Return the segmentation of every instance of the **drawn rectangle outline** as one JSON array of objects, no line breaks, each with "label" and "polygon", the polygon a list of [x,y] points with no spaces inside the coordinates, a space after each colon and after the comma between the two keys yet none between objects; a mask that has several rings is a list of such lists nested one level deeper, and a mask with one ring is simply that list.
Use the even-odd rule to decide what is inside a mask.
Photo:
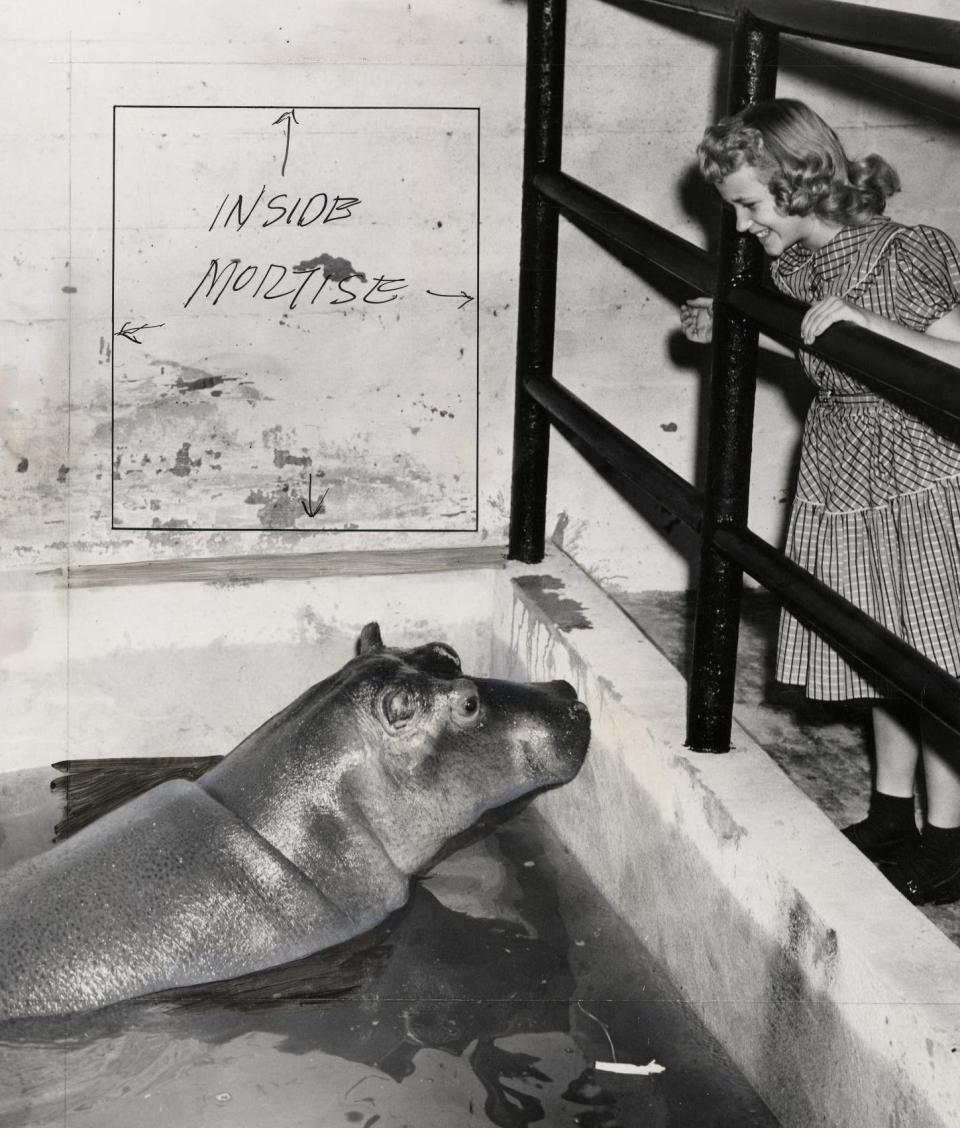
[{"label": "drawn rectangle outline", "polygon": [[[399,527],[395,528],[353,526],[342,528],[286,528],[271,530],[261,526],[201,526],[177,527],[175,533],[250,532],[261,534],[272,531],[309,534],[376,533],[427,533],[445,535],[479,531],[480,330],[480,212],[481,146],[481,108],[477,106],[393,106],[371,105],[337,106],[304,106],[295,107],[302,110],[347,111],[353,110],[453,111],[473,112],[476,116],[476,215],[474,301],[475,335],[474,379],[475,393],[474,475],[474,521],[472,525],[448,529]],[[286,113],[291,106],[158,103],[114,103],[112,109],[111,221],[111,343],[118,332],[116,321],[116,266],[117,158],[117,112],[124,109],[145,110],[153,109],[174,110],[239,109]],[[157,526],[121,524],[116,523],[115,427],[116,420],[115,348],[111,345],[111,531],[138,532],[158,532]]]}]

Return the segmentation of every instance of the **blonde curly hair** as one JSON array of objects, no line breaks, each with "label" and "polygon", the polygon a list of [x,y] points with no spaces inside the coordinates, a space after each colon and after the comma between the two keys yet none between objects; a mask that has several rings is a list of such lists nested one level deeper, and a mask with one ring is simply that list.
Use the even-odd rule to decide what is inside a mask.
[{"label": "blonde curly hair", "polygon": [[886,160],[875,153],[851,162],[834,130],[803,102],[790,99],[777,99],[755,104],[708,127],[697,150],[702,173],[713,185],[744,166],[754,168],[770,189],[779,211],[789,215],[807,215],[812,213],[829,222],[857,226],[884,211],[887,198],[900,189],[899,175]]}]

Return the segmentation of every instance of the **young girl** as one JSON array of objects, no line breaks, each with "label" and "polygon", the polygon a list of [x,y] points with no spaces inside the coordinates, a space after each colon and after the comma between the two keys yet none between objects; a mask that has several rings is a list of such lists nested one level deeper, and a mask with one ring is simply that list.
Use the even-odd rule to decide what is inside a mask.
[{"label": "young girl", "polygon": [[[755,105],[708,128],[698,149],[702,172],[735,211],[737,230],[757,237],[769,259],[773,281],[779,290],[810,304],[800,331],[807,346],[836,321],[849,321],[960,367],[960,254],[950,238],[935,228],[903,226],[882,216],[887,198],[900,188],[896,172],[877,154],[851,162],[833,130],[803,102],[781,99]],[[804,426],[798,480],[785,549],[790,557],[950,673],[960,675],[960,445],[814,353],[801,348],[799,360],[818,391]],[[787,612],[781,613],[776,679],[804,686],[808,697],[824,700],[872,699],[877,771],[867,818],[843,831],[915,904],[960,900],[960,736],[889,701],[892,692],[862,674]],[[712,328],[712,300],[699,297],[681,307],[681,325],[690,340],[709,341]],[[922,836],[914,818],[914,781],[921,752],[928,802]]]}]

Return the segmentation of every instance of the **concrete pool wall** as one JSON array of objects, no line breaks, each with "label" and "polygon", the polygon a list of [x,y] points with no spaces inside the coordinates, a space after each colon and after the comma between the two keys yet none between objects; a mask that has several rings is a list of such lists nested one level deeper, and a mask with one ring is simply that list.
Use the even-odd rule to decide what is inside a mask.
[{"label": "concrete pool wall", "polygon": [[536,568],[507,563],[494,551],[437,565],[438,571],[398,571],[397,554],[368,554],[362,567],[326,561],[327,574],[284,579],[254,567],[143,587],[152,572],[130,572],[101,587],[93,570],[68,590],[57,577],[12,578],[0,602],[11,641],[0,663],[1,773],[42,772],[53,760],[75,757],[221,754],[306,687],[350,657],[361,625],[377,618],[387,644],[408,645],[439,637],[459,649],[466,671],[538,680],[564,676],[590,705],[594,736],[586,766],[574,783],[539,797],[538,807],[611,904],[668,969],[678,992],[697,1012],[785,1125],[940,1126],[955,1123],[960,1109],[960,952],[889,886],[741,729],[728,755],[702,756],[683,749],[686,684],[655,647],[589,579],[556,550]]},{"label": "concrete pool wall", "polygon": [[499,589],[493,635],[503,676],[569,677],[591,709],[595,731],[586,765],[574,783],[539,798],[540,808],[612,905],[668,968],[676,985],[785,1125],[918,1126],[956,1124],[960,1108],[960,951],[894,890],[738,725],[731,753],[715,757],[684,749],[686,686],[683,678],[611,600],[560,554],[553,553],[537,569],[510,567]]}]

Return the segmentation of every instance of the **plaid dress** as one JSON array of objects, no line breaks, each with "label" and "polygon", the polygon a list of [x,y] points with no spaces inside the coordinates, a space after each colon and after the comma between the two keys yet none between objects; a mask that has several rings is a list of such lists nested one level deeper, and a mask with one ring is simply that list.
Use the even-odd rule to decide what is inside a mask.
[{"label": "plaid dress", "polygon": [[[800,350],[801,365],[818,390],[803,430],[798,479],[785,550],[788,556],[953,675],[960,675],[960,445],[911,413],[882,398],[848,374],[807,350]],[[859,227],[843,227],[826,246],[812,252],[795,243],[772,261],[772,277],[778,289],[809,304],[832,295],[921,332],[960,302],[960,257],[953,241],[940,230],[924,226],[909,227],[878,217]],[[817,635],[783,611],[778,638],[776,680],[804,687],[808,697],[825,700],[886,697],[890,690],[860,674]]]}]

